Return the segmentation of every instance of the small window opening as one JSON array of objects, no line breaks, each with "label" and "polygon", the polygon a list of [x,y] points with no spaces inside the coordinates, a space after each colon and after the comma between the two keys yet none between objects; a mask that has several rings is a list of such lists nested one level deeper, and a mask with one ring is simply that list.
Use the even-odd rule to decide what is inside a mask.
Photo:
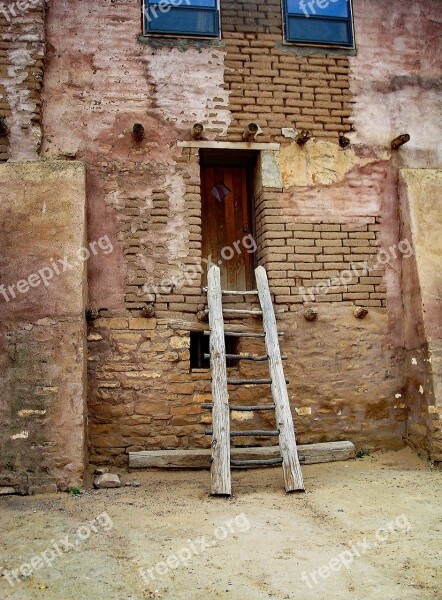
[{"label": "small window opening", "polygon": [[[204,356],[210,354],[210,337],[201,332],[190,332],[190,364],[191,370],[198,369],[210,369],[210,359]],[[238,354],[238,346],[239,338],[227,336],[225,338],[226,354]],[[228,367],[234,367],[238,365],[238,360],[232,359],[227,359],[226,363]]]}]

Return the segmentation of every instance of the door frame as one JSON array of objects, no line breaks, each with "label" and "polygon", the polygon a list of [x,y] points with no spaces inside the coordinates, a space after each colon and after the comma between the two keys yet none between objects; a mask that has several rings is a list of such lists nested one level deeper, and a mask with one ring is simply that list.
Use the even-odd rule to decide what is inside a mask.
[{"label": "door frame", "polygon": [[[200,149],[199,153],[200,175],[202,168],[206,167],[223,168],[240,167],[245,169],[246,173],[247,199],[247,210],[250,229],[248,234],[252,236],[256,244],[257,242],[256,228],[255,185],[256,169],[260,152],[256,150],[204,149]],[[258,248],[254,253],[248,253],[247,268],[249,272],[246,280],[250,286],[250,289],[254,289],[255,283],[255,270],[257,263]]]}]

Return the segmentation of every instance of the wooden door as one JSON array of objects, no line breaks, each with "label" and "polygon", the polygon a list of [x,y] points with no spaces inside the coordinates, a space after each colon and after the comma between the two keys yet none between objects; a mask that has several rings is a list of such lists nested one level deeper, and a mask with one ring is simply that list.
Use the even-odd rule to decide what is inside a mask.
[{"label": "wooden door", "polygon": [[248,169],[243,167],[222,167],[202,166],[201,171],[202,224],[202,238],[203,278],[204,286],[207,282],[208,260],[219,266],[221,271],[221,282],[223,289],[236,290],[245,290],[252,289],[252,276],[254,261],[254,255],[250,241],[243,243],[244,238],[253,234],[252,221],[252,209],[250,199],[250,183]]}]

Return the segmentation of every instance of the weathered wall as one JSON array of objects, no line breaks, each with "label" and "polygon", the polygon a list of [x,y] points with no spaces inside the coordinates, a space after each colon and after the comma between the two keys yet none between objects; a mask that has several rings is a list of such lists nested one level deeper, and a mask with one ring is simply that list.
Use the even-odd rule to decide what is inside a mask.
[{"label": "weathered wall", "polygon": [[407,440],[416,447],[428,451],[434,461],[442,462],[442,318],[441,313],[442,291],[442,280],[440,272],[442,253],[441,233],[442,221],[442,210],[440,192],[442,181],[442,171],[429,169],[401,169],[400,174],[400,190],[402,227],[405,233],[412,239],[415,252],[414,259],[408,264],[403,293],[405,316],[405,340],[407,352],[405,371],[409,409],[407,428]]},{"label": "weathered wall", "polygon": [[0,162],[8,160],[31,160],[37,158],[42,139],[41,124],[42,115],[41,106],[41,88],[43,80],[44,60],[44,0],[26,0],[19,2],[3,2],[0,13],[0,119],[5,119],[7,131],[0,134]]},{"label": "weathered wall", "polygon": [[0,408],[2,434],[0,440],[0,487],[11,485],[21,492],[61,488],[82,482],[85,458],[86,394],[86,374],[85,333],[86,263],[79,259],[78,251],[85,246],[85,173],[83,164],[60,162],[29,162],[0,165]]},{"label": "weathered wall", "polygon": [[400,151],[400,163],[406,166],[426,168],[441,164],[442,159],[441,87],[440,60],[442,39],[440,17],[441,6],[439,0],[422,0],[411,3],[398,1],[388,2],[365,0],[353,0],[358,56],[350,58],[351,78],[351,90],[355,104],[352,119],[356,131],[351,137],[356,143],[385,146],[398,134],[408,132],[411,136],[411,142]]},{"label": "weathered wall", "polygon": [[[46,23],[48,50],[44,94],[44,158],[76,157],[88,163],[89,238],[100,223],[113,242],[115,252],[89,261],[90,304],[100,310],[100,318],[89,326],[89,391],[91,452],[93,460],[125,463],[128,449],[209,445],[203,429],[210,417],[200,411],[210,386],[209,371],[189,372],[189,331],[201,328],[195,314],[205,306],[199,276],[187,281],[181,274],[201,258],[201,227],[198,152],[194,149],[176,147],[177,140],[189,140],[192,122],[203,121],[207,140],[238,142],[245,124],[255,120],[263,130],[257,141],[281,143],[281,150],[263,153],[256,175],[257,236],[260,262],[267,267],[276,302],[288,310],[282,321],[288,333],[282,349],[290,356],[286,366],[295,421],[302,442],[349,438],[361,445],[398,445],[405,431],[406,407],[404,398],[401,269],[408,253],[397,251],[400,238],[396,168],[402,163],[413,166],[436,165],[435,134],[440,126],[439,115],[434,109],[439,82],[433,57],[437,54],[435,0],[417,0],[411,9],[398,0],[386,4],[380,0],[354,1],[358,54],[300,49],[283,45],[279,2],[222,2],[223,37],[222,41],[138,40],[140,16],[138,0],[84,2],[50,0]],[[303,317],[305,300],[299,290],[334,278],[353,264],[372,260],[379,248],[389,256],[374,272],[361,272],[347,283],[314,297],[319,309],[319,321],[308,324]],[[409,130],[414,139],[392,157],[389,146],[390,139]],[[302,127],[311,128],[316,138],[302,148],[293,143],[294,131]],[[354,121],[353,146],[345,151],[337,145],[339,132],[350,132]],[[131,127],[138,121],[146,127],[146,138],[139,145],[131,139]],[[155,301],[156,319],[142,319],[140,310],[147,301]],[[352,316],[355,303],[367,306],[370,314],[361,321]],[[150,286],[180,278],[174,288],[157,292]],[[246,401],[249,391],[242,389],[239,400]],[[250,375],[250,367],[242,366],[240,373]]]}]

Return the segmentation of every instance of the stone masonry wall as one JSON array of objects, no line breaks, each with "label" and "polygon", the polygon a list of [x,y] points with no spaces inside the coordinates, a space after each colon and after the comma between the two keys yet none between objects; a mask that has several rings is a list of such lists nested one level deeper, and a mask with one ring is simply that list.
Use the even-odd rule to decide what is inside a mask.
[{"label": "stone masonry wall", "polygon": [[[338,218],[329,216],[292,219],[281,215],[284,192],[263,186],[257,202],[259,261],[267,267],[276,305],[289,309],[288,317],[281,317],[280,328],[288,333],[282,341],[282,351],[290,357],[285,367],[300,442],[332,440],[343,435],[362,445],[368,438],[373,446],[398,445],[405,422],[405,405],[395,398],[401,387],[401,354],[389,342],[385,333],[388,329],[383,269],[359,274],[346,288],[315,296],[314,301],[323,303],[318,323],[307,323],[303,317],[303,305],[312,303],[312,298],[303,299],[298,288],[303,285],[315,286],[325,278],[337,275],[354,261],[353,266],[373,257],[380,228],[375,217]],[[185,181],[181,219],[185,223],[191,251],[180,260],[172,263],[161,244],[154,254],[142,253],[137,245],[129,256],[129,262],[139,256],[156,265],[152,274],[137,270],[126,295],[126,311],[100,310],[101,318],[89,324],[89,392],[91,461],[112,462],[124,467],[128,452],[163,447],[208,447],[211,440],[203,433],[210,423],[210,413],[201,409],[201,403],[210,401],[210,373],[208,369],[190,370],[190,331],[203,331],[208,326],[198,322],[196,313],[206,306],[200,273],[192,271],[201,255],[200,200],[198,184],[198,151],[184,148],[176,166]],[[165,191],[153,189],[150,212],[124,208],[123,214],[130,232],[138,228],[150,243],[146,230],[158,235],[162,228],[166,231],[171,215],[171,196]],[[233,414],[233,425],[239,429],[272,427],[269,416]],[[230,390],[232,402],[268,401],[269,389],[258,390],[241,388]],[[246,378],[266,375],[261,364],[255,367],[243,363],[229,371],[235,376]],[[373,308],[368,319],[359,323],[352,315],[352,306],[359,304]],[[141,318],[140,308],[154,300],[156,318]],[[239,346],[238,351],[262,353],[263,346],[245,341]],[[301,246],[303,254],[295,255],[298,239],[303,243],[308,238],[310,246]],[[336,371],[326,367],[332,354],[337,364]],[[379,205],[372,210],[388,218],[388,212]],[[323,331],[332,327],[335,335],[325,340]],[[241,323],[255,330],[260,326],[252,320]],[[281,262],[275,248],[279,249],[288,262]],[[354,335],[358,341],[357,349],[352,351]],[[322,253],[324,248],[333,248],[333,254]],[[254,444],[252,439],[242,439],[241,443]],[[315,253],[307,254],[304,249],[316,248]],[[271,439],[262,438],[259,443],[271,443]],[[342,303],[343,309],[327,307]],[[341,364],[346,364],[344,378]],[[302,266],[303,271],[291,271]]]}]

